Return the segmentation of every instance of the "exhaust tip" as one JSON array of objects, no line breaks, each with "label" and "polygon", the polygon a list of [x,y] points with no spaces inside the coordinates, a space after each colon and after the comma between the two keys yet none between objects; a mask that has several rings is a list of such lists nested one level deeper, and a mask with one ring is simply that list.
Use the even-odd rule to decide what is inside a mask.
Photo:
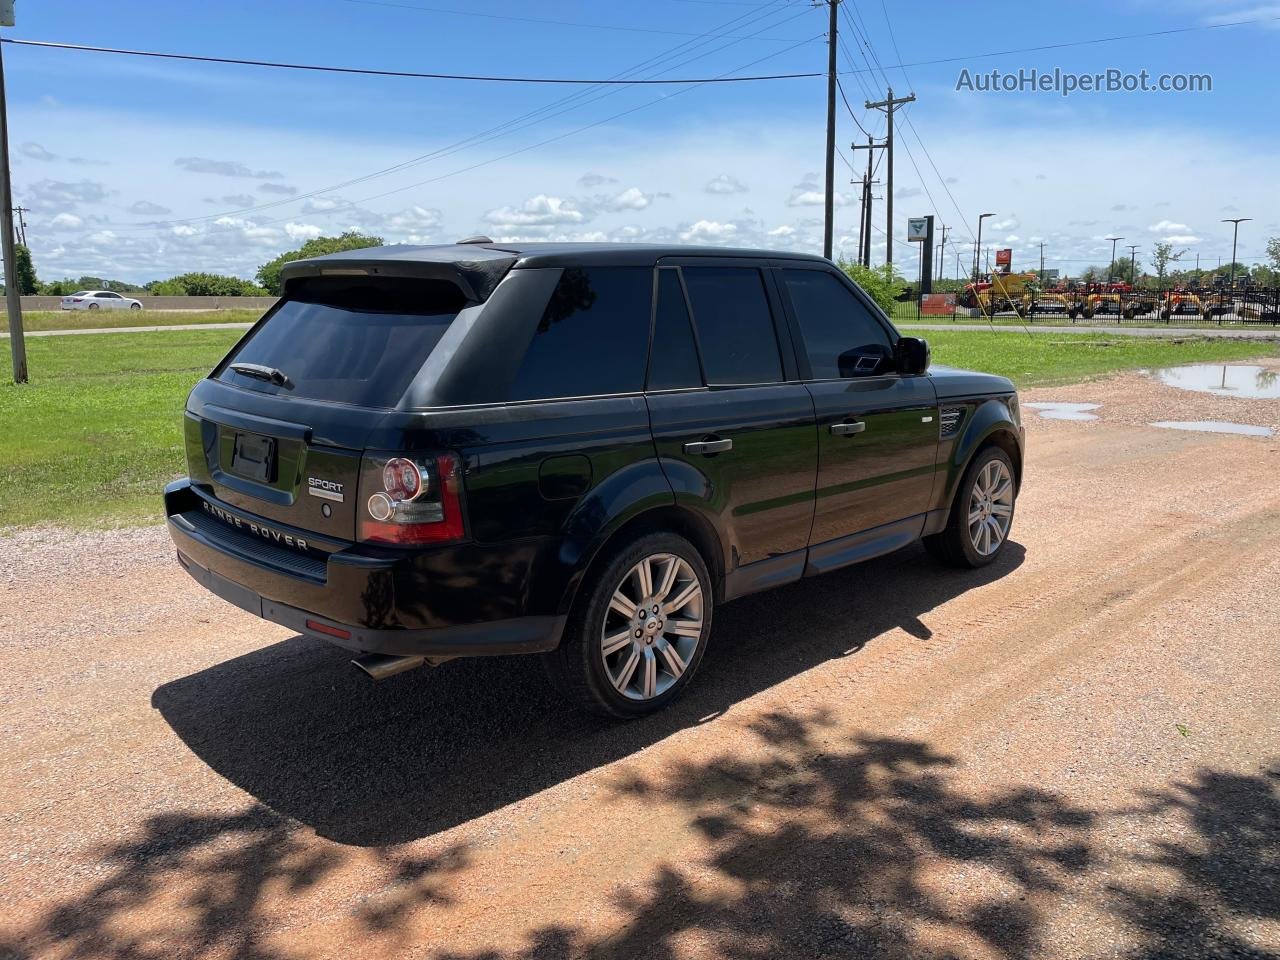
[{"label": "exhaust tip", "polygon": [[381,654],[366,654],[351,661],[353,665],[375,681],[381,681],[400,673],[422,666],[426,661],[426,656],[401,656]]}]

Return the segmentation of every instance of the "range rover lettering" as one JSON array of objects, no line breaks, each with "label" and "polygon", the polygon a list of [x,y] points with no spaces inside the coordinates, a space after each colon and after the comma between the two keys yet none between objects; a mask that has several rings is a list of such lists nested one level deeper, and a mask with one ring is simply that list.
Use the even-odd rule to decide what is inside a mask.
[{"label": "range rover lettering", "polygon": [[356,653],[355,663],[376,678],[462,656],[538,653],[555,685],[590,711],[618,717],[640,716],[665,706],[688,685],[706,651],[715,609],[737,597],[843,567],[923,539],[930,552],[947,564],[973,567],[993,562],[1008,541],[1023,469],[1023,433],[1013,384],[1004,378],[931,366],[926,342],[900,335],[871,299],[826,259],[795,253],[651,245],[502,243],[476,238],[449,246],[387,246],[292,262],[283,267],[283,296],[189,395],[184,424],[189,476],[165,488],[167,520],[182,566],[207,589],[258,616]]}]

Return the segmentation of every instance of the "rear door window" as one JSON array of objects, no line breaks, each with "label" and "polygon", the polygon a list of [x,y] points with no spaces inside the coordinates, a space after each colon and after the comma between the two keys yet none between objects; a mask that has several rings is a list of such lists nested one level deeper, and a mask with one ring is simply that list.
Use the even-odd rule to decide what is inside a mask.
[{"label": "rear door window", "polygon": [[752,384],[782,382],[783,370],[769,302],[761,271],[752,267],[683,267],[708,384]]},{"label": "rear door window", "polygon": [[565,269],[537,325],[508,394],[510,400],[532,400],[638,392],[643,388],[649,335],[653,272],[648,267],[594,267]]},{"label": "rear door window", "polygon": [[[301,284],[240,346],[216,374],[217,379],[260,392],[373,407],[392,408],[397,404],[465,302],[461,290],[448,282],[389,278],[372,281],[320,278]],[[236,362],[278,370],[290,383],[285,386],[231,370]]]}]

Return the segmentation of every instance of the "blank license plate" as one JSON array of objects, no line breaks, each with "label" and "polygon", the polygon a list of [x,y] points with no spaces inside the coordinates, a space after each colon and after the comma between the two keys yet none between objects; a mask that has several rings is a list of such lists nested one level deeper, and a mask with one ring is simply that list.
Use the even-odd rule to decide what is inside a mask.
[{"label": "blank license plate", "polygon": [[236,433],[231,468],[232,472],[251,480],[268,483],[274,479],[275,454],[275,439],[247,433]]}]

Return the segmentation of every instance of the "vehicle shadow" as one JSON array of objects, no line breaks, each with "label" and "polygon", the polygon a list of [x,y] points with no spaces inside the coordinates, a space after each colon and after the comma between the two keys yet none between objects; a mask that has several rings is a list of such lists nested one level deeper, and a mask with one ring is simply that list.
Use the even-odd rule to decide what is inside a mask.
[{"label": "vehicle shadow", "polygon": [[633,753],[679,731],[729,711],[742,700],[832,658],[849,655],[895,626],[922,640],[931,636],[919,617],[962,593],[1008,575],[1024,561],[1025,549],[1012,541],[995,564],[974,572],[940,569],[918,545],[873,561],[729,604],[717,611],[710,649],[687,695],[660,714],[637,722],[615,723],[583,715],[550,691],[535,657],[453,661],[434,671],[413,671],[375,685],[351,667],[343,651],[299,636],[160,686],[151,702],[186,745],[215,771],[275,811],[339,843],[361,846],[396,844],[437,833]]}]

